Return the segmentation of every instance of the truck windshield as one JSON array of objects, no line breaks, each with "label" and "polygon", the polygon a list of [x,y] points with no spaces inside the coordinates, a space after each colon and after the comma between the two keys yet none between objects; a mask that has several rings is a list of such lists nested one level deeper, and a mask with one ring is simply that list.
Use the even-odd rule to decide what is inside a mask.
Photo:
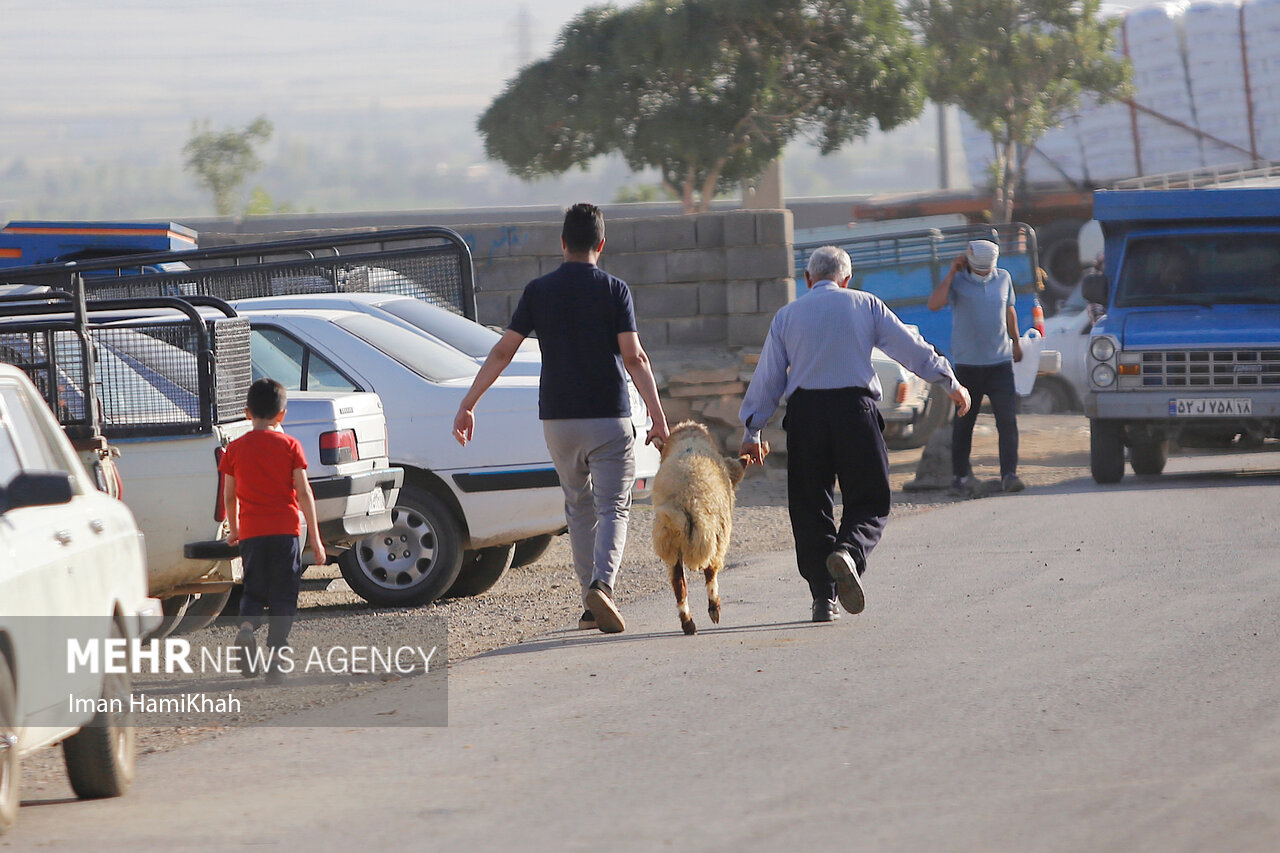
[{"label": "truck windshield", "polygon": [[1216,235],[1183,235],[1133,240],[1127,244],[1114,301],[1118,307],[1191,304],[1203,305],[1253,303],[1280,303],[1280,233],[1241,234],[1237,233]]}]

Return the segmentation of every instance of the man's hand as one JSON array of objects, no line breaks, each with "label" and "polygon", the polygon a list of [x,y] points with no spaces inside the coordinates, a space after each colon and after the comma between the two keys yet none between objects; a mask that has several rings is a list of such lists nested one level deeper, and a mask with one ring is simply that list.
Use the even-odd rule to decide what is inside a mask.
[{"label": "man's hand", "polygon": [[655,420],[646,437],[646,444],[652,444],[656,449],[661,450],[666,441],[669,436],[669,428],[665,420],[665,418],[660,421]]},{"label": "man's hand", "polygon": [[957,408],[957,416],[963,417],[969,410],[971,406],[971,398],[967,389],[962,386],[956,391],[949,392],[948,396],[955,404]]},{"label": "man's hand", "polygon": [[453,435],[460,445],[465,447],[474,436],[475,420],[473,411],[465,408],[460,408],[455,417]]},{"label": "man's hand", "polygon": [[1013,361],[1016,363],[1022,361],[1023,354],[1019,337],[1011,339],[1013,357]]},{"label": "man's hand", "polygon": [[767,442],[756,442],[744,441],[740,447],[739,455],[747,459],[748,464],[755,464],[762,465],[769,452],[769,448]]},{"label": "man's hand", "polygon": [[952,273],[957,273],[965,270],[967,266],[967,257],[963,254],[954,257],[950,268]]}]

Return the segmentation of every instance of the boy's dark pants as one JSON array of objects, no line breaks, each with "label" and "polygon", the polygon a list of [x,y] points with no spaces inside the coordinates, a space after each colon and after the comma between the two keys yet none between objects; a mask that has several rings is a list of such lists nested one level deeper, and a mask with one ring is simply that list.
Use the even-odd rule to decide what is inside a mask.
[{"label": "boy's dark pants", "polygon": [[241,620],[250,622],[255,629],[261,625],[264,609],[269,609],[268,645],[274,649],[285,645],[295,617],[302,573],[299,538],[291,535],[267,535],[240,540],[239,546],[244,570],[243,588],[240,609]]}]

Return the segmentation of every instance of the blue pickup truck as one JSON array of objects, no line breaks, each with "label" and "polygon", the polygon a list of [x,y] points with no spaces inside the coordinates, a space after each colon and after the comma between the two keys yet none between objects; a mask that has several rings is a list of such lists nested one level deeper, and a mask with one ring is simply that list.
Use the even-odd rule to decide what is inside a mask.
[{"label": "blue pickup truck", "polygon": [[1085,366],[1089,385],[1083,404],[1091,426],[1091,472],[1097,483],[1118,483],[1125,474],[1125,452],[1135,474],[1156,475],[1165,469],[1170,439],[1185,445],[1228,446],[1236,442],[1255,443],[1280,435],[1280,188],[1098,191],[1093,212],[1102,227],[1105,246],[1105,272],[1086,277],[1082,288],[1087,299],[1105,306],[1106,314],[1092,329]]}]

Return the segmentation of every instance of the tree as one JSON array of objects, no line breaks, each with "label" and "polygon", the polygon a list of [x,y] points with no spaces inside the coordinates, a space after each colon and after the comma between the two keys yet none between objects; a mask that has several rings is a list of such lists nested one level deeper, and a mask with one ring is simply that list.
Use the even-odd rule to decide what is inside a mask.
[{"label": "tree", "polygon": [[959,105],[982,128],[992,136],[996,154],[993,171],[994,211],[997,222],[1011,222],[1016,186],[1022,181],[1030,148],[1047,131],[1079,108],[1082,94],[1089,93],[1100,103],[1129,95],[1129,63],[1113,56],[1115,21],[1098,19],[1100,0],[911,0],[907,12],[923,33],[928,60],[927,90],[935,101]]},{"label": "tree", "polygon": [[826,154],[869,132],[873,120],[886,130],[918,116],[923,102],[918,50],[893,0],[644,0],[621,10],[611,6],[589,8],[564,27],[552,56],[522,69],[477,121],[487,154],[526,180],[584,167],[601,154],[620,153],[632,170],[657,169],[667,190],[682,200],[686,213],[706,209],[716,192],[755,176],[796,136],[808,133]]},{"label": "tree", "polygon": [[198,182],[212,192],[216,212],[222,216],[232,216],[240,188],[249,175],[260,169],[262,164],[255,152],[255,147],[269,139],[273,131],[272,123],[264,116],[260,116],[243,129],[226,128],[221,131],[212,130],[208,119],[193,124],[192,134],[183,150],[187,170],[194,173]]}]

